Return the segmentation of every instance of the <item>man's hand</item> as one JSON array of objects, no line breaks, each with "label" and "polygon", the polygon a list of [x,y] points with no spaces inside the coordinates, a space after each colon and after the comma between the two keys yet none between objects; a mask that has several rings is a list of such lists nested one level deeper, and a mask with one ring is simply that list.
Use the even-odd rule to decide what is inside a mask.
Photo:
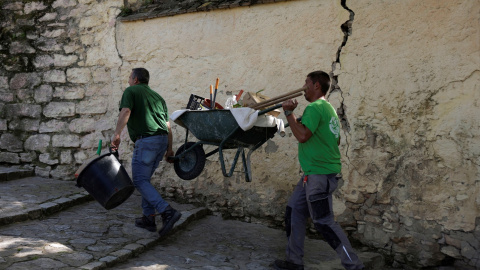
[{"label": "man's hand", "polygon": [[289,99],[291,100],[287,100],[282,103],[282,107],[284,110],[293,111],[298,105],[298,103],[296,99]]},{"label": "man's hand", "polygon": [[118,134],[114,134],[112,137],[111,142],[111,146],[112,150],[117,151],[120,143],[121,142],[120,135]]},{"label": "man's hand", "polygon": [[176,154],[172,151],[174,150],[169,149],[171,150],[167,150],[164,157],[167,162],[170,163],[174,163],[174,159],[172,158],[172,159],[168,157],[173,157]]},{"label": "man's hand", "polygon": [[128,108],[122,108],[120,112],[115,131],[114,135],[112,137],[111,142],[112,150],[118,150],[119,145],[121,141],[120,139],[120,135],[122,131],[126,125],[130,116],[131,110]]}]

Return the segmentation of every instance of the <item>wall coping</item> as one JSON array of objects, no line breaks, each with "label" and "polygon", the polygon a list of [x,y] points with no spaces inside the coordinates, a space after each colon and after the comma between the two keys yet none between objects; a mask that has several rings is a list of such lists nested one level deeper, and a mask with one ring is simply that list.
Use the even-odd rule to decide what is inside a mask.
[{"label": "wall coping", "polygon": [[127,15],[124,16],[120,15],[117,19],[125,22],[152,19],[162,17],[172,16],[189,13],[202,12],[224,9],[230,9],[238,7],[252,6],[254,5],[276,3],[281,2],[292,1],[294,0],[191,0],[189,1],[171,1],[155,3],[144,6],[137,10],[133,11]]}]

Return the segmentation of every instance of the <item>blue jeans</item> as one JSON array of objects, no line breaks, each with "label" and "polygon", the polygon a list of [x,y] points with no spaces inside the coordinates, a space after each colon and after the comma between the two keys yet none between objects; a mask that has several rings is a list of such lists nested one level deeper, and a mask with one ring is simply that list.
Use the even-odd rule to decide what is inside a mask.
[{"label": "blue jeans", "polygon": [[153,136],[137,140],[135,144],[132,161],[132,168],[133,184],[140,193],[142,197],[142,204],[143,214],[147,216],[155,214],[155,209],[159,213],[163,213],[169,204],[163,199],[159,193],[151,183],[151,177],[158,166],[160,161],[162,160],[168,146],[168,136],[157,135],[159,136]]}]

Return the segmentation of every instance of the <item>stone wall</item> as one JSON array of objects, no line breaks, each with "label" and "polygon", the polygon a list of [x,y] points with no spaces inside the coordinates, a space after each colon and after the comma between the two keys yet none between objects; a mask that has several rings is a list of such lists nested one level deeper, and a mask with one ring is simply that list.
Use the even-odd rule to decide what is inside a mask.
[{"label": "stone wall", "polygon": [[77,166],[95,153],[100,139],[105,143],[110,137],[116,115],[113,110],[112,93],[121,88],[116,79],[121,63],[115,47],[115,19],[121,8],[122,1],[58,0],[54,1],[1,1],[1,30],[0,56],[2,64],[0,68],[0,162],[13,165],[33,167],[37,175],[72,180]]},{"label": "stone wall", "polygon": [[[480,7],[478,1],[349,1],[349,8],[355,12],[352,34],[342,51],[340,68],[337,72],[347,119],[349,124],[343,149],[345,182],[341,190],[343,197],[349,210],[343,215],[357,219],[358,229],[354,237],[392,254],[397,262],[424,266],[449,257],[461,259],[472,267],[480,268],[480,131],[479,108],[480,86],[480,28],[478,22]],[[372,13],[372,6],[381,11]]]},{"label": "stone wall", "polygon": [[[336,191],[334,205],[337,219],[352,237],[373,248],[383,251],[394,264],[417,268],[454,262],[459,267],[480,267],[480,224],[479,119],[479,74],[480,53],[478,17],[480,7],[476,1],[345,1],[302,0],[193,13],[128,22],[115,19],[124,10],[123,1],[63,0],[45,1],[2,1],[0,15],[0,164],[33,167],[38,175],[73,180],[73,172],[86,158],[94,156],[100,138],[105,148],[113,132],[118,112],[118,103],[132,67],[144,66],[151,71],[151,86],[167,100],[171,112],[185,107],[191,93],[207,98],[210,86],[219,76],[220,84],[217,100],[222,104],[241,89],[254,92],[264,89],[263,94],[271,97],[301,87],[308,72],[320,69],[333,73],[334,85],[328,99],[338,110],[343,126],[341,147],[343,164],[341,188]],[[208,157],[205,169],[199,177],[191,181],[180,180],[170,164],[162,163],[156,172],[153,181],[166,198],[203,204],[228,216],[252,222],[266,222],[278,226],[282,225],[286,201],[301,173],[296,152],[296,142],[287,128],[287,137],[276,136],[252,154],[253,182],[246,183],[239,164],[233,177],[223,178],[217,156]],[[119,154],[128,170],[133,146],[125,130]],[[174,150],[184,143],[184,129],[173,123]],[[226,151],[227,164],[233,160],[233,153]],[[300,99],[299,112],[305,108],[306,102]],[[129,1],[132,6],[141,6],[141,2]]]}]

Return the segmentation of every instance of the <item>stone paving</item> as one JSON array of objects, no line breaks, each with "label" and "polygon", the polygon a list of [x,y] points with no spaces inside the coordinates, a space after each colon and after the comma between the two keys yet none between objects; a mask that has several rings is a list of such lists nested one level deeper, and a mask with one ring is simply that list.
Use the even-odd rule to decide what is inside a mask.
[{"label": "stone paving", "polygon": [[[159,238],[157,233],[134,227],[133,219],[141,215],[141,198],[136,191],[126,202],[114,209],[106,211],[98,202],[93,200],[84,189],[75,187],[74,182],[33,177],[21,171],[22,177],[14,177],[10,169],[0,167],[0,217],[0,269],[188,269],[270,269],[274,259],[283,257],[286,238],[282,230],[269,228],[263,225],[223,219],[210,213],[207,209],[193,205],[171,202],[172,206],[182,211],[182,217],[170,234],[163,238]],[[323,240],[306,239],[305,269],[343,269],[335,254]],[[383,257],[378,254],[364,251],[358,253],[369,269],[385,269]],[[161,227],[161,219],[157,216],[157,226]],[[4,177],[7,170],[11,177]]]}]

